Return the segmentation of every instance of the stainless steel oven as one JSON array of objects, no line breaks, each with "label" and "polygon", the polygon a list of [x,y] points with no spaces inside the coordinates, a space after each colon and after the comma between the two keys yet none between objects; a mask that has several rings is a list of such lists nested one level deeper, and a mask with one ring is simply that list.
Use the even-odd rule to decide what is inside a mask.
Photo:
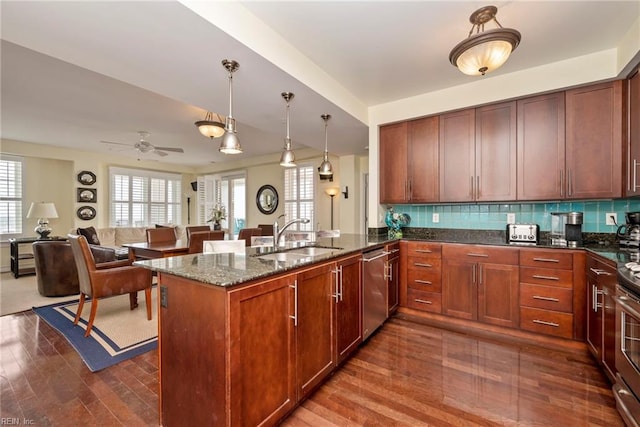
[{"label": "stainless steel oven", "polygon": [[[628,288],[623,287],[619,284],[616,290],[616,367],[618,372],[613,390],[618,410],[628,426],[640,426],[640,401],[638,397],[640,393],[640,297]],[[619,273],[619,283],[624,282]]]}]

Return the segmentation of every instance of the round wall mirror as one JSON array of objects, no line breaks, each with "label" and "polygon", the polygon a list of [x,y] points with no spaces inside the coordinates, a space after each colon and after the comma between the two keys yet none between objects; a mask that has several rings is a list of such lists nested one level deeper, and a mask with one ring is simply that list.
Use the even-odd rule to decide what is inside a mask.
[{"label": "round wall mirror", "polygon": [[257,206],[260,211],[264,214],[272,214],[276,209],[278,205],[278,194],[276,190],[273,186],[269,185],[264,185],[257,191],[256,202]]}]

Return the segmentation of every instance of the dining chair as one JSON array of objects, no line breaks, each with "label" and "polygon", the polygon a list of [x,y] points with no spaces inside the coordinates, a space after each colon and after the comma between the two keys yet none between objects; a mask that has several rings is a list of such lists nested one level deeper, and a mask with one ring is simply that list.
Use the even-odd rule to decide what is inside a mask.
[{"label": "dining chair", "polygon": [[188,253],[203,253],[203,241],[225,240],[224,239],[225,232],[221,230],[210,230],[208,231],[202,231],[192,232],[189,241],[189,248]]},{"label": "dining chair", "polygon": [[68,234],[67,238],[70,243],[78,273],[80,296],[78,308],[74,321],[74,325],[78,324],[83,308],[86,297],[91,298],[91,308],[86,330],[84,336],[89,337],[96,316],[99,299],[125,294],[129,294],[131,311],[137,307],[137,291],[145,290],[145,297],[147,316],[148,321],[152,319],[151,295],[152,281],[152,274],[151,270],[131,265],[131,259],[96,264],[94,257],[84,236]]},{"label": "dining chair", "polygon": [[175,230],[173,227],[164,227],[160,228],[146,229],[147,244],[148,243],[175,242],[177,238]]},{"label": "dining chair", "polygon": [[211,227],[208,225],[201,225],[197,226],[188,226],[185,228],[186,232],[187,240],[189,243],[191,234],[195,232],[207,231],[211,231]]},{"label": "dining chair", "polygon": [[273,236],[273,224],[259,224],[258,227],[259,228],[262,230],[262,236]]},{"label": "dining chair", "polygon": [[203,253],[232,253],[245,255],[246,251],[246,243],[242,240],[205,240],[203,243]]},{"label": "dining chair", "polygon": [[251,238],[253,236],[262,236],[262,229],[258,228],[244,228],[239,231],[238,238],[237,240],[245,240],[246,244],[246,246],[250,246]]}]

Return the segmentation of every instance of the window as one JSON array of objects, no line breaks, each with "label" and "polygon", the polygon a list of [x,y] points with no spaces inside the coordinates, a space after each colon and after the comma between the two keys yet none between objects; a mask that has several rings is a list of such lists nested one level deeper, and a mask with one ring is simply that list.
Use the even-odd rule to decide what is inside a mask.
[{"label": "window", "polygon": [[18,157],[8,156],[3,155],[0,159],[0,234],[22,234],[22,229],[22,159]]},{"label": "window", "polygon": [[213,208],[217,205],[221,205],[225,207],[227,218],[221,222],[221,228],[231,235],[237,235],[241,229],[246,227],[246,176],[245,172],[234,172],[224,175],[209,175],[198,178],[198,215],[200,224],[205,224],[208,219]]},{"label": "window", "polygon": [[308,224],[293,224],[294,229],[302,231],[312,231],[315,223],[314,210],[314,193],[315,195],[314,167],[309,165],[285,169],[284,190],[284,198],[285,220],[287,222],[293,219],[300,218],[306,218],[310,220]]},{"label": "window", "polygon": [[110,179],[110,222],[111,226],[147,226],[155,224],[181,224],[181,175],[140,170],[111,167],[109,171]]}]

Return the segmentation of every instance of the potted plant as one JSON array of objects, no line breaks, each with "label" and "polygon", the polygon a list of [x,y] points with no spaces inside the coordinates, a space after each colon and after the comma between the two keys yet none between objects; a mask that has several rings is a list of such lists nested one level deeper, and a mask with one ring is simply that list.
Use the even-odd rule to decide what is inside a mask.
[{"label": "potted plant", "polygon": [[214,208],[211,211],[209,218],[206,222],[213,222],[214,226],[214,230],[221,230],[221,226],[220,222],[226,219],[226,210],[224,206],[220,204],[216,204]]}]

